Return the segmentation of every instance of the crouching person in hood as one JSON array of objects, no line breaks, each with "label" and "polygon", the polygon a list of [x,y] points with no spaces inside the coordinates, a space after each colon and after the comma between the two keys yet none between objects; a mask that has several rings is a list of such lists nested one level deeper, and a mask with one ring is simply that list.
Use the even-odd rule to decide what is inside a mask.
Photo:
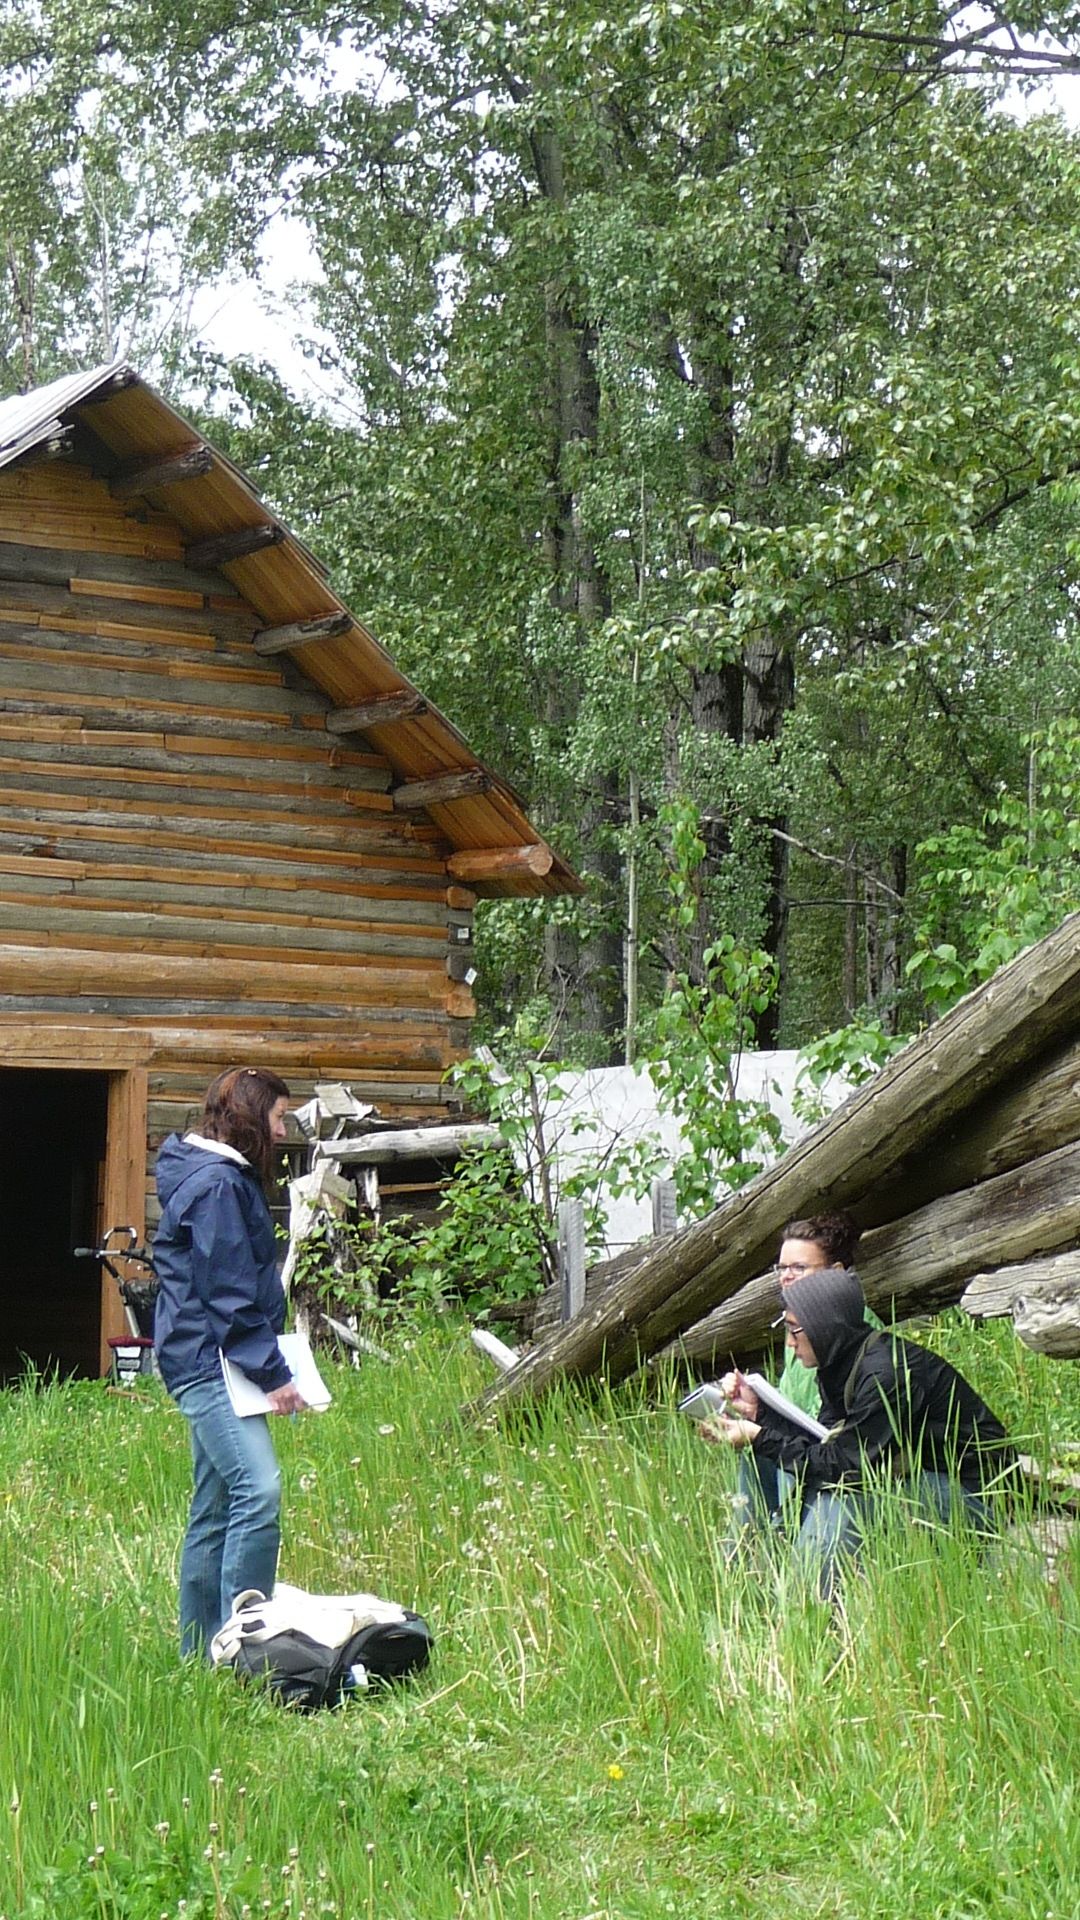
[{"label": "crouching person in hood", "polygon": [[796,1551],[816,1577],[820,1597],[832,1599],[842,1561],[856,1554],[872,1488],[888,1474],[926,1511],[946,1521],[959,1513],[984,1532],[992,1525],[992,1491],[1013,1482],[1017,1459],[1000,1422],[951,1364],[889,1330],[867,1332],[863,1289],[855,1271],[829,1268],[795,1277],[781,1290],[786,1341],[806,1367],[816,1369],[821,1392],[820,1421],[831,1430],[822,1442],[767,1409],[740,1374],[735,1375],[731,1402],[736,1418],[710,1420],[711,1437],[741,1447],[795,1475],[801,1488],[802,1516]]},{"label": "crouching person in hood", "polygon": [[181,1653],[208,1655],[211,1640],[229,1615],[236,1594],[251,1589],[273,1594],[280,1538],[280,1475],[266,1415],[237,1416],[226,1387],[221,1363],[223,1354],[266,1392],[272,1414],[294,1413],[304,1407],[277,1342],[285,1318],[285,1299],[278,1274],[274,1230],[266,1196],[285,1129],[289,1088],[265,1069],[232,1069],[217,1077],[207,1092],[200,1131],[165,1140],[156,1167],[162,1214],[154,1242],[154,1266],[160,1283],[155,1312],[155,1347],[163,1382],[190,1423],[194,1486],[180,1569]]}]

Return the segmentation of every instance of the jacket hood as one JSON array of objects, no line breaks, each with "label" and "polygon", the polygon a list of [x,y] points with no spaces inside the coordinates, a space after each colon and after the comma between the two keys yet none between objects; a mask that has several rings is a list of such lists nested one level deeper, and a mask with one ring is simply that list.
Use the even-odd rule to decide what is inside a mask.
[{"label": "jacket hood", "polygon": [[198,1171],[219,1171],[223,1165],[230,1164],[244,1172],[238,1160],[231,1155],[218,1154],[207,1147],[198,1145],[174,1133],[167,1138],[160,1149],[156,1166],[156,1183],[159,1198],[163,1207],[167,1205],[179,1187],[189,1176]]},{"label": "jacket hood", "polygon": [[866,1303],[859,1275],[852,1269],[823,1268],[811,1271],[787,1283],[782,1291],[785,1308],[794,1314],[812,1346],[820,1370],[829,1370],[855,1346],[865,1340],[867,1329],[865,1319]]}]

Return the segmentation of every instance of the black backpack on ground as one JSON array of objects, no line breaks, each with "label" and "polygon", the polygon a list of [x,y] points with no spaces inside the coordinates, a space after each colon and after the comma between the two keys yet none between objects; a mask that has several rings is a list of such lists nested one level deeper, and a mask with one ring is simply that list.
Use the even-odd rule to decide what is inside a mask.
[{"label": "black backpack on ground", "polygon": [[237,1597],[232,1614],[212,1641],[211,1658],[215,1666],[228,1666],[241,1677],[261,1680],[282,1703],[304,1711],[339,1705],[352,1694],[376,1684],[397,1681],[423,1669],[429,1661],[433,1638],[420,1614],[372,1595],[319,1596],[279,1583],[271,1600],[252,1590]]}]

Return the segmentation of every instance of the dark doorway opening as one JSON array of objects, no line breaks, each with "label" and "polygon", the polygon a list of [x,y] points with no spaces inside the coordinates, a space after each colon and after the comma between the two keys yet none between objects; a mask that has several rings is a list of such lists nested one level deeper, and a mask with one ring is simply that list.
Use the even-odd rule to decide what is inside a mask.
[{"label": "dark doorway opening", "polygon": [[108,1074],[56,1070],[0,1069],[0,1382],[9,1382],[24,1372],[28,1363],[44,1372],[89,1377],[100,1373],[101,1275],[95,1262],[73,1260],[74,1246],[96,1244],[107,1135]]}]

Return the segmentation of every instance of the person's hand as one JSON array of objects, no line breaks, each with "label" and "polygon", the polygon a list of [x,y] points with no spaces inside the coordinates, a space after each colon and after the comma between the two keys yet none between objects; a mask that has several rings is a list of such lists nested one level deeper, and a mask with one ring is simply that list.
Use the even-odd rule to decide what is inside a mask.
[{"label": "person's hand", "polygon": [[273,1414],[291,1414],[305,1410],[307,1403],[293,1383],[289,1383],[266,1393]]},{"label": "person's hand", "polygon": [[733,1412],[737,1416],[752,1422],[758,1420],[759,1410],[759,1401],[758,1396],[740,1371],[736,1370],[722,1377],[720,1385]]},{"label": "person's hand", "polygon": [[703,1438],[713,1444],[726,1444],[738,1449],[749,1447],[760,1431],[759,1424],[747,1419],[732,1419],[715,1413],[706,1421],[701,1424],[700,1431]]}]

